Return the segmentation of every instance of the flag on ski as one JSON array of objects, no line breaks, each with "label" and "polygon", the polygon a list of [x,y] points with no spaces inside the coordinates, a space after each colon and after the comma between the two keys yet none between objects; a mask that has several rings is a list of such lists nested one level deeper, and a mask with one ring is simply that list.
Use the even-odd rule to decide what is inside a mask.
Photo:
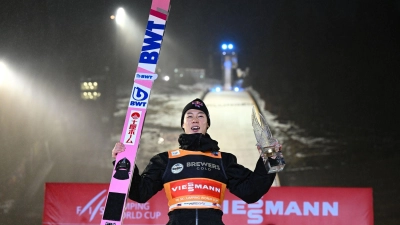
[{"label": "flag on ski", "polygon": [[120,142],[125,144],[126,150],[118,154],[115,163],[107,196],[96,206],[98,208],[106,201],[103,217],[100,225],[122,225],[123,221],[123,215],[132,177],[134,165],[145,117],[151,89],[154,81],[157,77],[155,71],[160,53],[161,46],[170,7],[170,0],[153,0],[151,6],[150,12],[138,65],[134,80],[134,83],[127,111],[121,137]]}]

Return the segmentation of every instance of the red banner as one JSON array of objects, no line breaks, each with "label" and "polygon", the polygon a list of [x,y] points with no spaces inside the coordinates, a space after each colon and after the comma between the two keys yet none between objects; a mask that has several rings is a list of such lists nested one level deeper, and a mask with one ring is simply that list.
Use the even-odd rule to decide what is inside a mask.
[{"label": "red banner", "polygon": [[[304,225],[339,225],[344,224],[373,225],[372,188],[329,188],[307,187],[272,187],[264,197],[254,204],[247,204],[227,191],[223,205],[224,216],[223,220],[226,225],[242,224],[285,225],[289,224]],[[100,224],[107,194],[108,184],[56,183],[46,183],[43,221],[42,225],[79,225]],[[141,204],[128,200],[126,207],[124,225],[150,224],[165,225],[168,220],[168,209],[166,195],[161,191],[146,203]]]}]

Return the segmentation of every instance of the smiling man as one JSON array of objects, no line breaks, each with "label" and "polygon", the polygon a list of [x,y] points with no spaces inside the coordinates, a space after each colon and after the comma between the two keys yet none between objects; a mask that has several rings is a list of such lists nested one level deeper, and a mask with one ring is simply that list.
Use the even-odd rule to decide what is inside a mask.
[{"label": "smiling man", "polygon": [[186,105],[182,112],[181,125],[186,134],[200,133],[205,134],[206,134],[207,130],[210,125],[210,121],[209,114],[208,110],[204,103],[199,99],[195,99],[190,103]]},{"label": "smiling man", "polygon": [[[275,177],[275,173],[269,174],[265,167],[261,158],[258,159],[254,172],[237,163],[236,157],[231,153],[219,151],[218,142],[212,139],[207,131],[211,124],[208,110],[204,102],[200,99],[194,99],[183,108],[181,119],[181,127],[185,132],[178,137],[179,148],[160,153],[154,156],[141,175],[135,165],[129,196],[129,198],[140,203],[145,203],[160,190],[164,189],[168,199],[169,213],[169,220],[167,225],[223,225],[222,216],[222,204],[227,190],[248,203],[253,203],[259,200],[270,189]],[[112,157],[115,158],[117,154],[125,150],[125,146],[121,143],[117,143],[112,151]]]}]

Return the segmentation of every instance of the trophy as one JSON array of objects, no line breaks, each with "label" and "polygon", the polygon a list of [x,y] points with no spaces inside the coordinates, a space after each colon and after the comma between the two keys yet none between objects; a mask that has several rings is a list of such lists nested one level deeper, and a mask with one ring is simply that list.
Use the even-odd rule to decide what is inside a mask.
[{"label": "trophy", "polygon": [[264,117],[260,113],[256,113],[256,112],[253,106],[252,113],[252,123],[253,129],[257,143],[256,145],[264,162],[265,167],[269,173],[274,173],[282,171],[284,169],[285,163],[281,149],[282,145],[278,141],[277,139],[273,138],[272,134],[266,121]]}]

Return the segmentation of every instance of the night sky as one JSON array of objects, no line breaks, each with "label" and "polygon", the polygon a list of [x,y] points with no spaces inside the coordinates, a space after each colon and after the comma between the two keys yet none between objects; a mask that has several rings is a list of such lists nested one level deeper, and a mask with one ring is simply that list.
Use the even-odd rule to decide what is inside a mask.
[{"label": "night sky", "polygon": [[[379,1],[214,1],[206,3],[202,1],[173,1],[164,44],[159,66],[163,73],[170,73],[174,67],[206,68],[209,76],[219,78],[218,54],[220,44],[226,40],[235,43],[239,56],[239,67],[252,69],[247,84],[263,90],[275,101],[274,105],[285,103],[288,111],[295,111],[305,119],[315,114],[327,115],[327,119],[336,119],[347,122],[362,124],[367,120],[374,126],[391,126],[400,120],[392,116],[398,99],[397,89],[399,66],[399,25],[400,1]],[[104,75],[106,70],[111,77],[128,77],[137,66],[137,57],[144,31],[143,26],[147,18],[150,1],[30,1],[16,0],[1,3],[0,27],[1,31],[0,57],[18,68],[31,71],[36,80],[52,83],[60,91],[68,92],[64,84],[75,86],[80,77]],[[140,25],[133,37],[139,39],[122,48],[131,49],[129,54],[120,54],[114,21],[108,19],[120,5]],[[213,70],[210,66],[210,58],[214,59]]]},{"label": "night sky", "polygon": [[[350,135],[355,132],[373,134],[376,138],[378,147],[381,140],[392,141],[389,149],[379,149],[385,156],[400,158],[396,146],[397,140],[400,102],[398,89],[400,69],[400,0],[363,1],[359,0],[352,1],[336,0],[315,1],[221,0],[171,0],[171,9],[158,68],[164,73],[172,73],[173,69],[179,67],[205,68],[209,77],[220,79],[219,48],[222,42],[233,42],[237,48],[240,69],[250,68],[250,74],[243,83],[257,90],[265,101],[267,109],[278,115],[280,120],[293,120],[318,134],[319,128]],[[0,2],[0,60],[6,63],[26,81],[23,90],[0,90],[1,151],[10,150],[23,136],[23,147],[28,148],[36,141],[53,132],[54,123],[61,123],[69,118],[65,113],[73,114],[79,112],[79,82],[82,77],[105,76],[106,80],[115,83],[131,80],[137,64],[151,1],[147,0],[114,1],[110,0],[18,0],[6,1]],[[109,18],[121,5],[135,22],[136,30],[130,36],[130,41],[119,35],[115,22]],[[5,169],[12,165],[12,156],[6,156],[0,168]],[[97,109],[110,109],[115,104],[111,101],[107,101]],[[60,120],[48,120],[58,114]],[[114,90],[107,90],[112,95]],[[39,128],[45,131],[36,132]]]}]

